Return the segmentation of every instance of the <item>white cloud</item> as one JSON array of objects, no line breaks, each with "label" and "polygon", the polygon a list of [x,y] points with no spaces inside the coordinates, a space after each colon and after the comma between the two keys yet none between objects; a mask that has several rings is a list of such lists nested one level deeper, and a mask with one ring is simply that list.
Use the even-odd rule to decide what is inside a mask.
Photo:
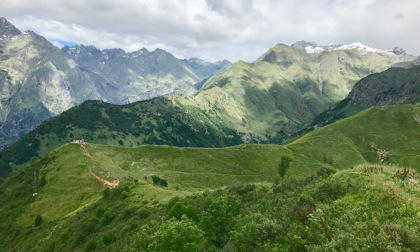
[{"label": "white cloud", "polygon": [[1,0],[0,7],[6,18],[22,30],[32,30],[52,40],[57,39],[74,42],[80,44],[94,45],[102,49],[107,48],[120,47],[130,52],[145,47],[152,50],[158,47],[168,51],[179,57],[198,57],[212,61],[226,58],[232,61],[240,59],[250,61],[254,60],[271,47],[278,43],[290,44],[303,39],[323,44],[361,42],[380,48],[399,46],[405,48],[409,53],[420,54],[420,48],[417,44],[420,35],[417,31],[420,25],[420,16],[416,13],[420,6],[420,0],[322,0],[318,1],[302,0],[177,0],[172,1],[152,0],[92,0],[88,1],[80,0],[65,1],[59,0],[35,0]]}]

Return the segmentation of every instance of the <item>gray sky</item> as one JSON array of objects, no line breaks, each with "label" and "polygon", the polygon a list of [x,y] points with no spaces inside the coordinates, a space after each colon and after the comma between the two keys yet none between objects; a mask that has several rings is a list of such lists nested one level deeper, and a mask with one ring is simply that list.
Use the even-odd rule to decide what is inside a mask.
[{"label": "gray sky", "polygon": [[6,18],[22,31],[31,30],[51,40],[58,39],[86,45],[94,45],[100,49],[120,47],[129,52],[145,47],[149,50],[160,48],[170,52],[179,58],[197,57],[211,61],[227,59],[233,62],[238,60],[253,61],[277,43],[291,44],[299,40],[313,41],[319,44],[341,44],[360,42],[382,49],[398,46],[404,48],[409,54],[420,55],[420,0],[238,0],[72,0],[0,0],[0,15]]}]

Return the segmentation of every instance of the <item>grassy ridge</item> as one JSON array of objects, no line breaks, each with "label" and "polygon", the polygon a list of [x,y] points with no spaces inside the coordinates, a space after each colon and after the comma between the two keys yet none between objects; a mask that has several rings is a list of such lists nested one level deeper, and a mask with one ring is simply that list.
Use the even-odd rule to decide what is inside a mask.
[{"label": "grassy ridge", "polygon": [[[53,219],[62,217],[99,198],[103,188],[102,183],[95,178],[92,173],[109,181],[118,180],[122,184],[137,181],[147,187],[153,174],[168,180],[170,194],[199,191],[217,188],[237,183],[255,183],[276,182],[278,165],[282,156],[287,155],[293,159],[288,176],[301,177],[320,167],[327,167],[337,169],[346,169],[362,163],[393,163],[418,169],[420,150],[418,145],[420,125],[415,119],[420,113],[420,107],[406,105],[374,108],[305,135],[284,146],[274,145],[241,145],[233,147],[217,149],[211,148],[181,148],[165,146],[144,146],[131,148],[86,144],[88,145],[67,144],[55,150],[42,159],[32,161],[33,165],[50,182],[45,186],[46,194],[41,194],[29,208],[21,219],[21,223],[29,224],[35,215],[41,214]],[[145,176],[149,182],[143,181]],[[53,210],[54,214],[48,212]]]},{"label": "grassy ridge", "polygon": [[350,116],[362,111],[370,107],[378,106],[404,104],[416,104],[420,102],[420,85],[419,81],[420,77],[420,66],[414,66],[408,69],[402,68],[391,68],[379,74],[373,74],[363,79],[356,83],[353,89],[345,99],[339,103],[334,108],[325,111],[316,117],[313,122],[312,126],[320,127]]},{"label": "grassy ridge", "polygon": [[[400,105],[373,108],[302,136],[284,146],[274,145],[242,145],[220,149],[194,148],[181,148],[166,146],[143,146],[134,148],[87,144],[66,144],[40,159],[33,159],[31,165],[0,181],[0,214],[4,220],[0,225],[0,239],[10,250],[19,250],[36,247],[40,250],[81,250],[93,246],[104,249],[110,245],[112,249],[129,247],[136,250],[163,250],[155,244],[160,225],[197,228],[196,246],[202,250],[232,246],[243,251],[254,250],[260,246],[295,249],[324,249],[330,247],[342,248],[350,245],[357,250],[374,241],[381,232],[385,232],[380,244],[408,247],[414,242],[412,232],[418,232],[410,222],[418,212],[419,196],[414,183],[408,184],[404,180],[410,181],[401,165],[412,168],[408,174],[414,180],[418,179],[413,171],[419,170],[420,149],[418,145],[420,124],[416,119],[420,112],[420,107],[412,105]],[[209,215],[213,206],[220,210],[228,207],[225,214],[227,226],[217,236],[206,223],[216,216]],[[266,236],[243,237],[248,231],[240,223],[253,223],[258,226],[270,222],[274,229]],[[360,243],[346,244],[340,235],[343,231],[339,223],[353,222],[358,224],[343,230],[360,239]],[[285,179],[278,178],[278,165],[283,155],[289,156],[292,160]],[[369,217],[360,217],[365,210],[375,208],[378,204],[388,211],[378,211]],[[168,187],[153,185],[151,178],[155,174],[169,183]],[[401,244],[393,242],[391,228],[397,228],[398,235],[405,235]],[[38,195],[33,197],[33,173],[38,170]],[[118,186],[110,191],[98,178],[111,182],[118,181]],[[366,225],[378,228],[375,234],[364,234]],[[32,226],[37,215],[42,216],[43,222],[40,227]],[[403,217],[390,216],[389,211],[399,211]],[[318,225],[320,220],[329,225],[328,231]],[[408,209],[401,206],[409,197],[411,201]],[[387,201],[392,195],[398,199],[391,204]],[[343,171],[323,181],[338,169]],[[260,240],[254,244],[249,244],[250,238]],[[177,195],[180,203],[175,207],[174,199]],[[366,165],[366,163],[381,163],[381,165]],[[275,227],[285,227],[284,233]],[[186,214],[187,219],[181,219],[181,214]],[[251,214],[259,211],[261,217]],[[352,215],[342,215],[344,210]],[[384,167],[384,163],[395,166]],[[216,189],[225,187],[224,192]],[[242,221],[232,221],[238,218]]]},{"label": "grassy ridge", "polygon": [[238,133],[222,124],[215,118],[207,117],[200,109],[186,106],[181,106],[175,102],[164,98],[157,98],[151,100],[122,106],[118,106],[98,101],[88,101],[44,122],[41,126],[29,133],[21,140],[9,147],[2,150],[0,154],[0,176],[6,176],[11,172],[12,168],[17,169],[34,157],[47,154],[51,150],[71,141],[73,137],[82,137],[89,142],[120,146],[135,146],[143,144],[162,144],[179,146],[218,147],[240,144],[242,140]]}]

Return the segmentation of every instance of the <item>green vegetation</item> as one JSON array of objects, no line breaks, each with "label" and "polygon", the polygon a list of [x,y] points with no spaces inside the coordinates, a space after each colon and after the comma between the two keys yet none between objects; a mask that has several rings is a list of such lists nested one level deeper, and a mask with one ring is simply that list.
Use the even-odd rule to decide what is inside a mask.
[{"label": "green vegetation", "polygon": [[37,227],[41,225],[42,223],[42,217],[39,215],[38,214],[35,220],[35,227]]},{"label": "green vegetation", "polygon": [[11,172],[11,168],[17,169],[34,157],[47,154],[51,150],[71,141],[73,137],[82,137],[88,142],[120,146],[137,146],[143,144],[151,144],[200,147],[222,147],[243,143],[238,133],[204,115],[200,109],[182,107],[165,98],[156,98],[151,100],[122,106],[118,106],[98,101],[88,101],[44,122],[36,129],[28,134],[24,138],[0,152],[0,175],[5,176]]},{"label": "green vegetation", "polygon": [[159,185],[163,187],[168,187],[168,182],[164,179],[163,179],[158,176],[154,175],[152,175],[152,180],[154,185]]},{"label": "green vegetation", "polygon": [[[321,168],[299,178],[286,177],[280,184],[239,184],[214,191],[208,191],[185,197],[176,197],[167,203],[148,206],[141,204],[132,205],[131,201],[138,193],[135,185],[131,184],[128,189],[128,198],[120,198],[121,192],[114,188],[110,198],[103,198],[81,210],[76,214],[56,222],[48,222],[38,227],[36,233],[33,227],[15,227],[14,238],[1,238],[10,249],[21,250],[28,248],[46,251],[100,250],[171,251],[206,251],[210,250],[249,251],[268,251],[275,250],[304,251],[346,250],[367,251],[417,251],[419,240],[419,226],[418,217],[420,206],[418,175],[416,180],[402,180],[394,176],[400,167],[373,165],[363,165],[337,172],[327,168]],[[25,239],[16,248],[11,239],[21,239],[24,234],[31,233],[31,239]]]},{"label": "green vegetation", "polygon": [[283,179],[285,177],[286,173],[290,166],[290,162],[293,160],[289,157],[287,156],[283,156],[282,155],[281,160],[278,166],[278,172],[279,176]]},{"label": "green vegetation", "polygon": [[348,117],[371,107],[378,106],[404,104],[418,104],[420,101],[420,66],[413,66],[407,69],[403,68],[391,68],[378,74],[372,74],[356,83],[349,95],[336,106],[332,109],[325,111],[316,117],[312,123],[312,127],[321,127],[341,119]]},{"label": "green vegetation", "polygon": [[[353,250],[358,251],[369,250],[384,251],[391,250],[416,251],[420,235],[418,217],[420,206],[418,163],[420,150],[418,145],[420,124],[415,117],[420,114],[420,107],[412,105],[373,108],[300,137],[285,145],[243,145],[225,148],[180,148],[165,146],[144,146],[132,148],[89,144],[66,144],[43,157],[33,159],[30,165],[0,181],[0,240],[6,250],[40,250],[44,251],[105,250],[162,251],[180,250],[191,251],[262,251],[283,250],[298,251]],[[48,182],[39,188],[38,195],[33,196],[33,173],[35,169]],[[168,187],[155,186],[157,178],[168,181]],[[285,171],[283,179],[274,183],[279,176],[279,167]],[[34,222],[39,215],[43,223],[37,226]],[[396,139],[405,143],[396,144]]]}]

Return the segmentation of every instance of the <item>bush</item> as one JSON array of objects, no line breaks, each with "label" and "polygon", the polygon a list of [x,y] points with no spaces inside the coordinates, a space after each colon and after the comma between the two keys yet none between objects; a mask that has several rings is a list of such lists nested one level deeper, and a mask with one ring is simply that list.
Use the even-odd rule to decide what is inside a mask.
[{"label": "bush", "polygon": [[200,223],[202,228],[205,233],[207,238],[217,247],[222,248],[226,243],[229,237],[229,233],[231,229],[235,223],[235,217],[239,212],[240,205],[237,197],[227,196],[224,195],[214,199],[208,199],[200,216]]},{"label": "bush", "polygon": [[41,225],[42,223],[42,217],[39,215],[38,214],[35,220],[35,226],[37,227]]},{"label": "bush", "polygon": [[139,212],[139,218],[141,219],[145,219],[149,217],[150,215],[150,211],[148,209],[142,208]]},{"label": "bush", "polygon": [[108,232],[104,234],[102,238],[102,240],[105,245],[109,245],[113,242],[114,242],[116,238],[115,237],[113,233],[112,232]]},{"label": "bush", "polygon": [[290,162],[293,160],[288,156],[282,156],[281,159],[280,163],[278,165],[278,172],[280,177],[283,178],[286,174],[286,173],[290,166]]},{"label": "bush", "polygon": [[152,178],[153,184],[155,185],[159,184],[160,180],[161,180],[160,177],[159,177],[155,175],[153,175]]},{"label": "bush", "polygon": [[168,187],[168,184],[166,180],[165,179],[161,179],[159,183],[160,186],[164,187]]},{"label": "bush", "polygon": [[96,245],[97,247],[96,241],[92,240],[90,241],[86,244],[85,251],[87,252],[96,250]]},{"label": "bush", "polygon": [[45,176],[42,176],[40,182],[40,186],[42,187],[46,185],[47,183]]},{"label": "bush", "polygon": [[103,193],[103,198],[106,199],[110,198],[111,194],[111,190],[108,188],[106,188]]},{"label": "bush", "polygon": [[152,179],[154,185],[159,185],[163,187],[168,187],[168,183],[165,179],[161,179],[161,178],[155,175],[154,176],[153,174]]},{"label": "bush", "polygon": [[163,223],[153,235],[152,234],[151,241],[152,241],[148,247],[147,251],[157,251],[161,252],[168,251],[182,251],[186,252],[191,251],[198,251],[198,246],[201,240],[202,236],[202,231],[191,221],[185,217],[178,221],[179,220],[172,219]]}]

